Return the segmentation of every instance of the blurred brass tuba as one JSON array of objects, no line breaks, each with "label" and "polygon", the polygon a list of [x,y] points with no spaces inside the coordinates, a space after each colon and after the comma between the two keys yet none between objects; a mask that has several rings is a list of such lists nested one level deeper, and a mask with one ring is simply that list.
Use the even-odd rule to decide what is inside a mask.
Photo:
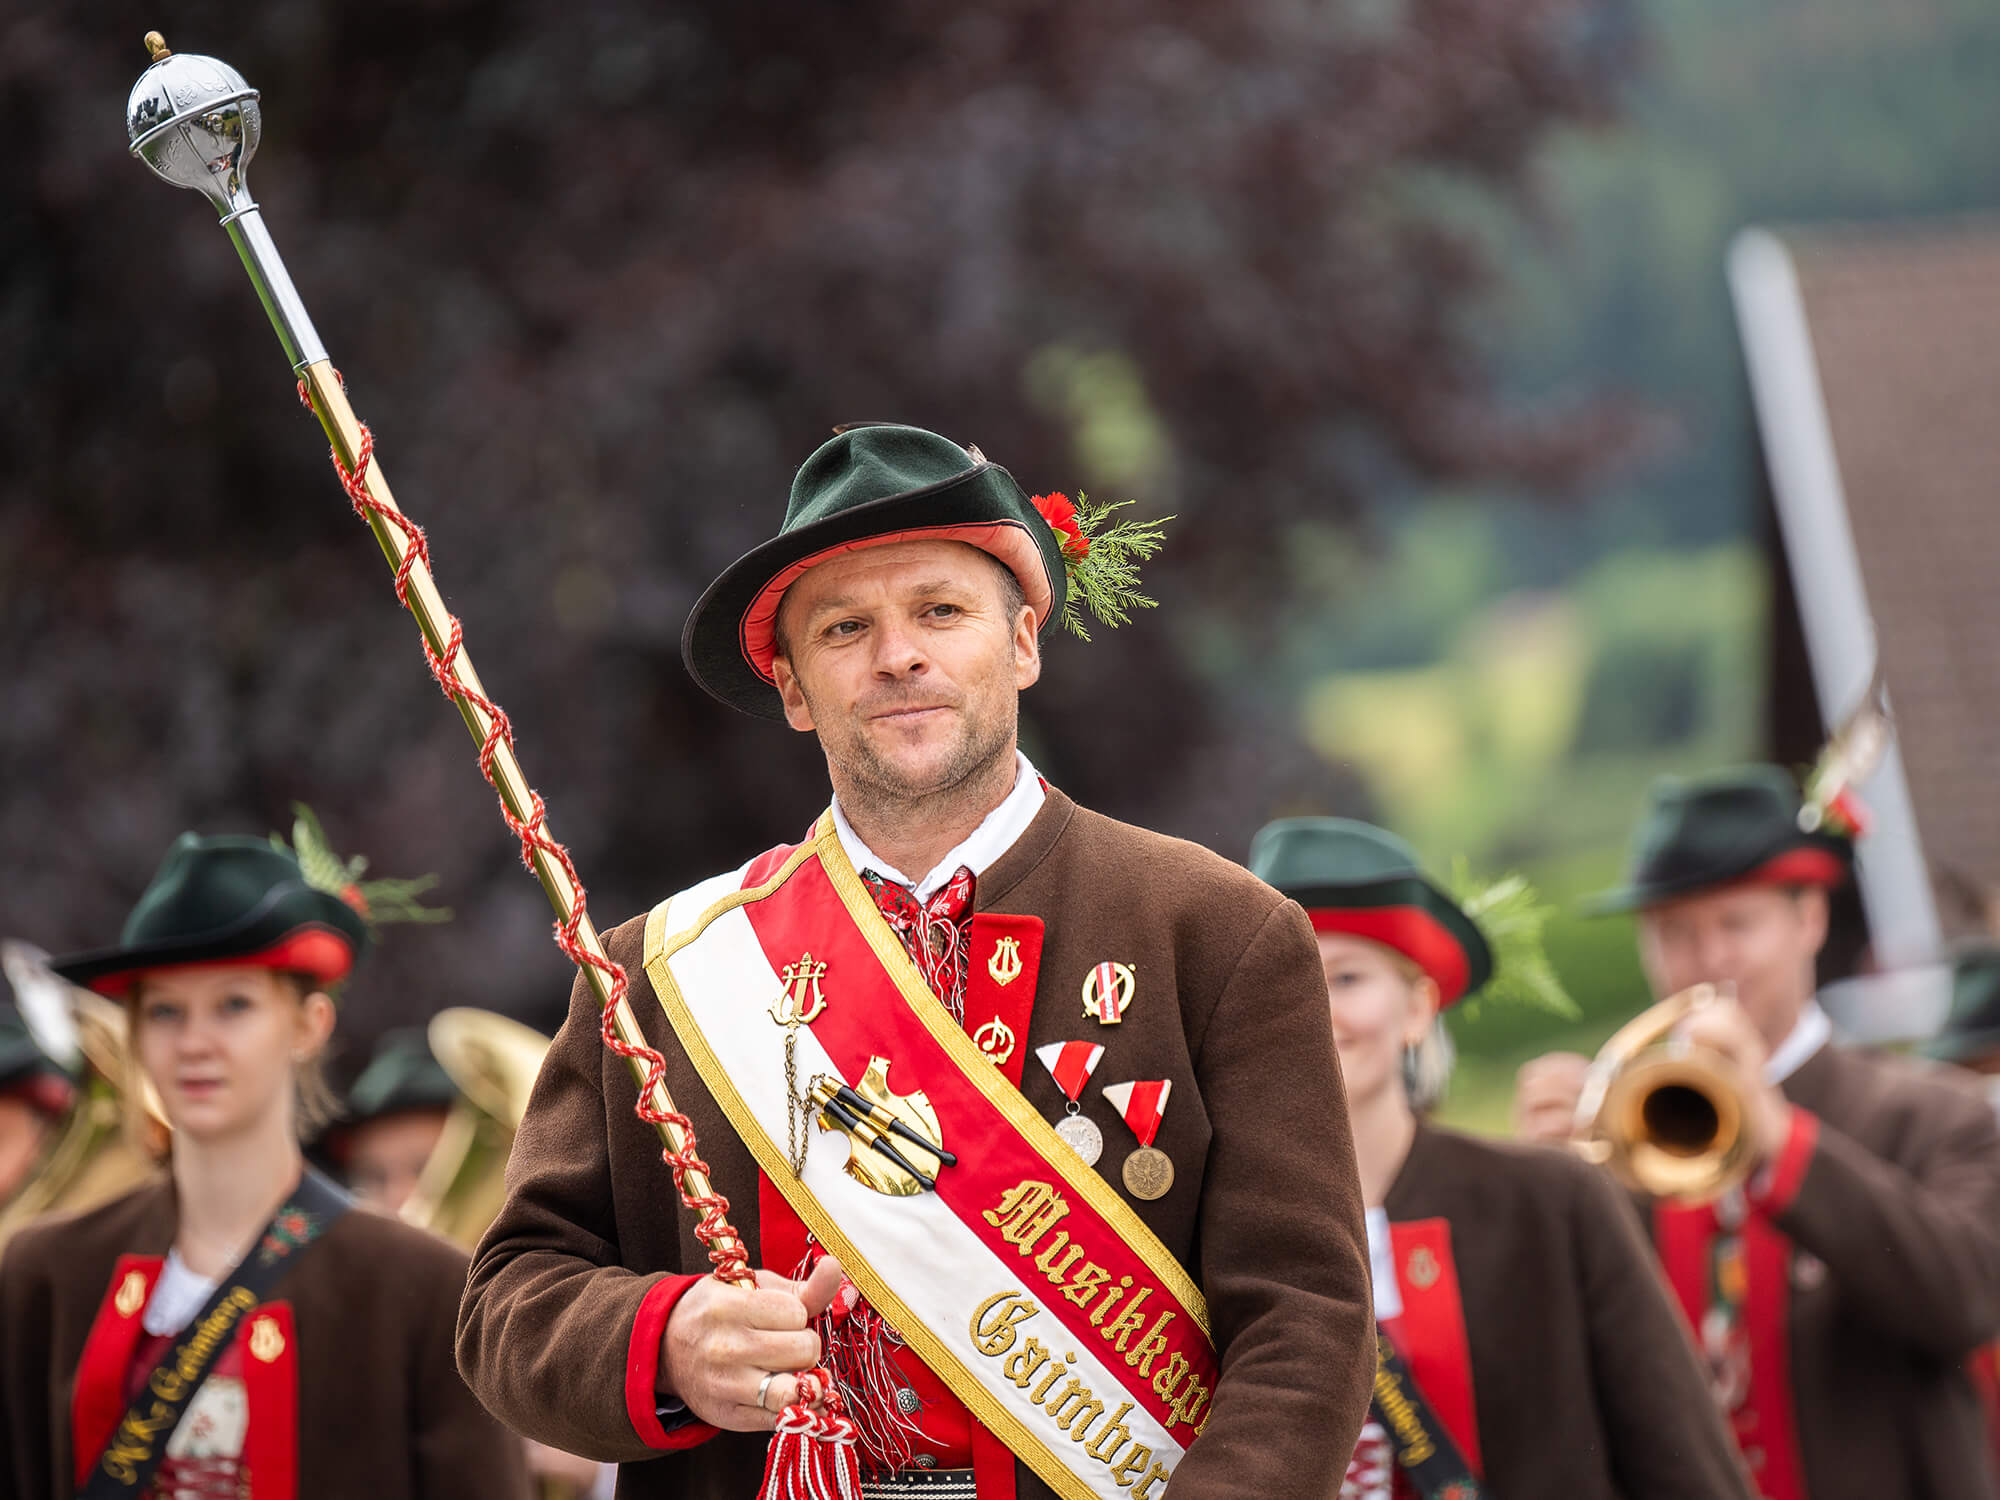
[{"label": "blurred brass tuba", "polygon": [[1586,1159],[1606,1166],[1631,1190],[1688,1203],[1708,1202],[1744,1182],[1752,1167],[1748,1106],[1719,1057],[1672,1034],[1693,1010],[1718,998],[1717,987],[1703,983],[1677,993],[1642,1012],[1608,1039],[1592,1064],[1577,1106],[1574,1149]]},{"label": "blurred brass tuba", "polygon": [[550,1039],[510,1018],[474,1008],[456,1007],[439,1012],[427,1026],[431,1050],[461,1095],[449,1110],[442,1133],[400,1214],[404,1221],[439,1234],[470,1252],[498,1212],[505,1196],[504,1169]]},{"label": "blurred brass tuba", "polygon": [[[171,1135],[158,1095],[131,1057],[127,1016],[122,1005],[68,983],[48,967],[46,954],[30,945],[9,939],[0,945],[0,960],[24,1021],[41,1049],[76,1080],[76,1095],[68,1115],[54,1131],[33,1174],[0,1209],[0,1246],[26,1223],[47,1213],[89,1209],[125,1193],[158,1170]],[[143,1147],[131,1141],[123,1125],[125,1090],[140,1089],[148,1137]]]}]

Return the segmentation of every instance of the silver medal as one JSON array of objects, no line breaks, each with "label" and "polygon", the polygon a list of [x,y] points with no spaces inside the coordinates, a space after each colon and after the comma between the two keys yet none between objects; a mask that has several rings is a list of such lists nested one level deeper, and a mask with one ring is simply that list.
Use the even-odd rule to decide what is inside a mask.
[{"label": "silver medal", "polygon": [[1101,1131],[1090,1119],[1079,1114],[1066,1116],[1055,1123],[1054,1128],[1059,1137],[1078,1155],[1085,1165],[1094,1165],[1102,1154],[1104,1142]]}]

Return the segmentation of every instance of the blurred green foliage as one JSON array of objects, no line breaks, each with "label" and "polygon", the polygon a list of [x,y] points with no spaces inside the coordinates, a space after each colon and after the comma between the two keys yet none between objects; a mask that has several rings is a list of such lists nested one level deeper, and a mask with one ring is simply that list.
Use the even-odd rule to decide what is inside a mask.
[{"label": "blurred green foliage", "polygon": [[2000,9],[1986,0],[1789,0],[1748,8],[1718,0],[1679,0],[1642,9],[1651,55],[1618,130],[1561,134],[1539,160],[1538,213],[1522,215],[1439,174],[1411,173],[1402,190],[1482,234],[1505,274],[1480,311],[1482,342],[1516,400],[1557,402],[1581,381],[1602,381],[1648,400],[1665,419],[1657,453],[1563,515],[1481,488],[1393,496],[1380,503],[1372,539],[1316,522],[1295,526],[1287,553],[1293,587],[1281,652],[1266,663],[1210,661],[1293,703],[1304,738],[1326,761],[1358,768],[1381,820],[1409,837],[1437,869],[1462,852],[1480,869],[1522,868],[1564,911],[1547,933],[1554,962],[1585,1013],[1578,1022],[1491,1007],[1451,1019],[1462,1062],[1443,1116],[1474,1128],[1503,1130],[1515,1066],[1552,1046],[1589,1051],[1647,998],[1627,919],[1582,919],[1574,898],[1615,882],[1637,800],[1653,775],[1765,755],[1768,588],[1752,418],[1722,272],[1729,239],[1746,224],[1895,219],[1991,211],[2000,200]]}]

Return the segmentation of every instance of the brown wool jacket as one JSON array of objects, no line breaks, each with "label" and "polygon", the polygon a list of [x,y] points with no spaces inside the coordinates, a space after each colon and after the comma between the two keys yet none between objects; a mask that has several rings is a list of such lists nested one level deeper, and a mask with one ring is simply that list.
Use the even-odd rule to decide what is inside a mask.
[{"label": "brown wool jacket", "polygon": [[[1157,1142],[1176,1166],[1175,1186],[1156,1203],[1127,1199],[1206,1293],[1222,1370],[1206,1427],[1173,1476],[1174,1500],[1248,1496],[1321,1500],[1335,1492],[1365,1410],[1372,1367],[1366,1243],[1349,1131],[1314,938],[1299,907],[1210,852],[1091,814],[1052,789],[1034,823],[978,881],[975,910],[1036,915],[1047,921],[1026,1048],[1087,1036],[1108,1049],[1083,1102],[1107,1142],[1100,1172],[1122,1193],[1118,1167],[1134,1142],[1098,1085],[1131,1078],[1171,1079],[1171,1100]],[[627,1067],[601,1047],[596,1006],[581,983],[541,1073],[508,1167],[508,1200],[477,1251],[459,1321],[459,1366],[489,1408],[523,1433],[568,1450],[622,1463],[620,1495],[732,1500],[756,1493],[767,1445],[763,1436],[726,1433],[665,1457],[639,1433],[630,1405],[650,1399],[658,1335],[633,1348],[640,1305],[664,1278],[708,1265],[661,1164],[658,1140],[635,1117]],[[752,1252],[758,1244],[757,1169],[675,1041],[642,969],[643,919],[613,931],[606,945],[633,980],[632,1002],[645,1032],[667,1058],[667,1081]],[[1091,968],[1109,958],[1130,963],[1140,978],[1123,1023],[1105,1027],[1082,1017],[1079,995]],[[1064,1101],[1046,1070],[1030,1058],[1021,1087],[1045,1119],[1061,1117]],[[1038,1500],[1052,1492],[1017,1462],[1017,1495]]]},{"label": "brown wool jacket", "polygon": [[[459,1377],[452,1360],[452,1322],[465,1274],[465,1257],[448,1243],[396,1221],[357,1209],[344,1214],[267,1293],[262,1306],[289,1303],[297,1395],[296,1494],[303,1500],[449,1500],[526,1500],[530,1492],[523,1445],[488,1416]],[[173,1182],[161,1178],[94,1210],[35,1222],[14,1236],[0,1262],[0,1500],[70,1500],[73,1489],[70,1401],[82,1353],[123,1256],[162,1257],[171,1246],[178,1218]]]},{"label": "brown wool jacket", "polygon": [[2000,1121],[1974,1081],[1949,1069],[1827,1044],[1781,1086],[1788,1099],[1817,1122],[1795,1188],[1771,1216],[1793,1245],[1787,1313],[1794,1418],[1811,1500],[1922,1500],[1999,1495],[1977,1395],[1962,1366],[1968,1354],[2000,1332]]},{"label": "brown wool jacket", "polygon": [[1564,1151],[1479,1140],[1423,1124],[1383,1206],[1393,1223],[1445,1219],[1460,1291],[1483,1476],[1497,1497],[1559,1497],[1568,1500],[1742,1500],[1750,1491],[1681,1320],[1658,1277],[1642,1227],[1628,1199],[1597,1170]]}]

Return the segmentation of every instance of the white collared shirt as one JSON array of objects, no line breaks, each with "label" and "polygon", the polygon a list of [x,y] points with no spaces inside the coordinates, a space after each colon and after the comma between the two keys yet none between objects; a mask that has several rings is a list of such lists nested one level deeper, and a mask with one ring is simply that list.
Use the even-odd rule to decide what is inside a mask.
[{"label": "white collared shirt", "polygon": [[1396,1272],[1390,1223],[1385,1206],[1365,1209],[1365,1224],[1370,1254],[1371,1278],[1375,1319],[1379,1322],[1394,1319],[1402,1314],[1403,1304]]},{"label": "white collared shirt", "polygon": [[869,870],[910,890],[919,901],[925,900],[948,882],[960,866],[970,867],[975,877],[981,876],[1016,842],[1040,810],[1047,796],[1040,777],[1026,757],[1017,750],[1017,777],[1009,794],[967,837],[951,850],[919,881],[914,881],[872,852],[847,821],[836,795],[832,804],[833,826],[846,854],[857,871]]},{"label": "white collared shirt", "polygon": [[1814,998],[1808,1001],[1793,1029],[1781,1043],[1768,1054],[1764,1069],[1765,1082],[1775,1086],[1783,1083],[1830,1040],[1832,1028],[1829,1017]]}]

